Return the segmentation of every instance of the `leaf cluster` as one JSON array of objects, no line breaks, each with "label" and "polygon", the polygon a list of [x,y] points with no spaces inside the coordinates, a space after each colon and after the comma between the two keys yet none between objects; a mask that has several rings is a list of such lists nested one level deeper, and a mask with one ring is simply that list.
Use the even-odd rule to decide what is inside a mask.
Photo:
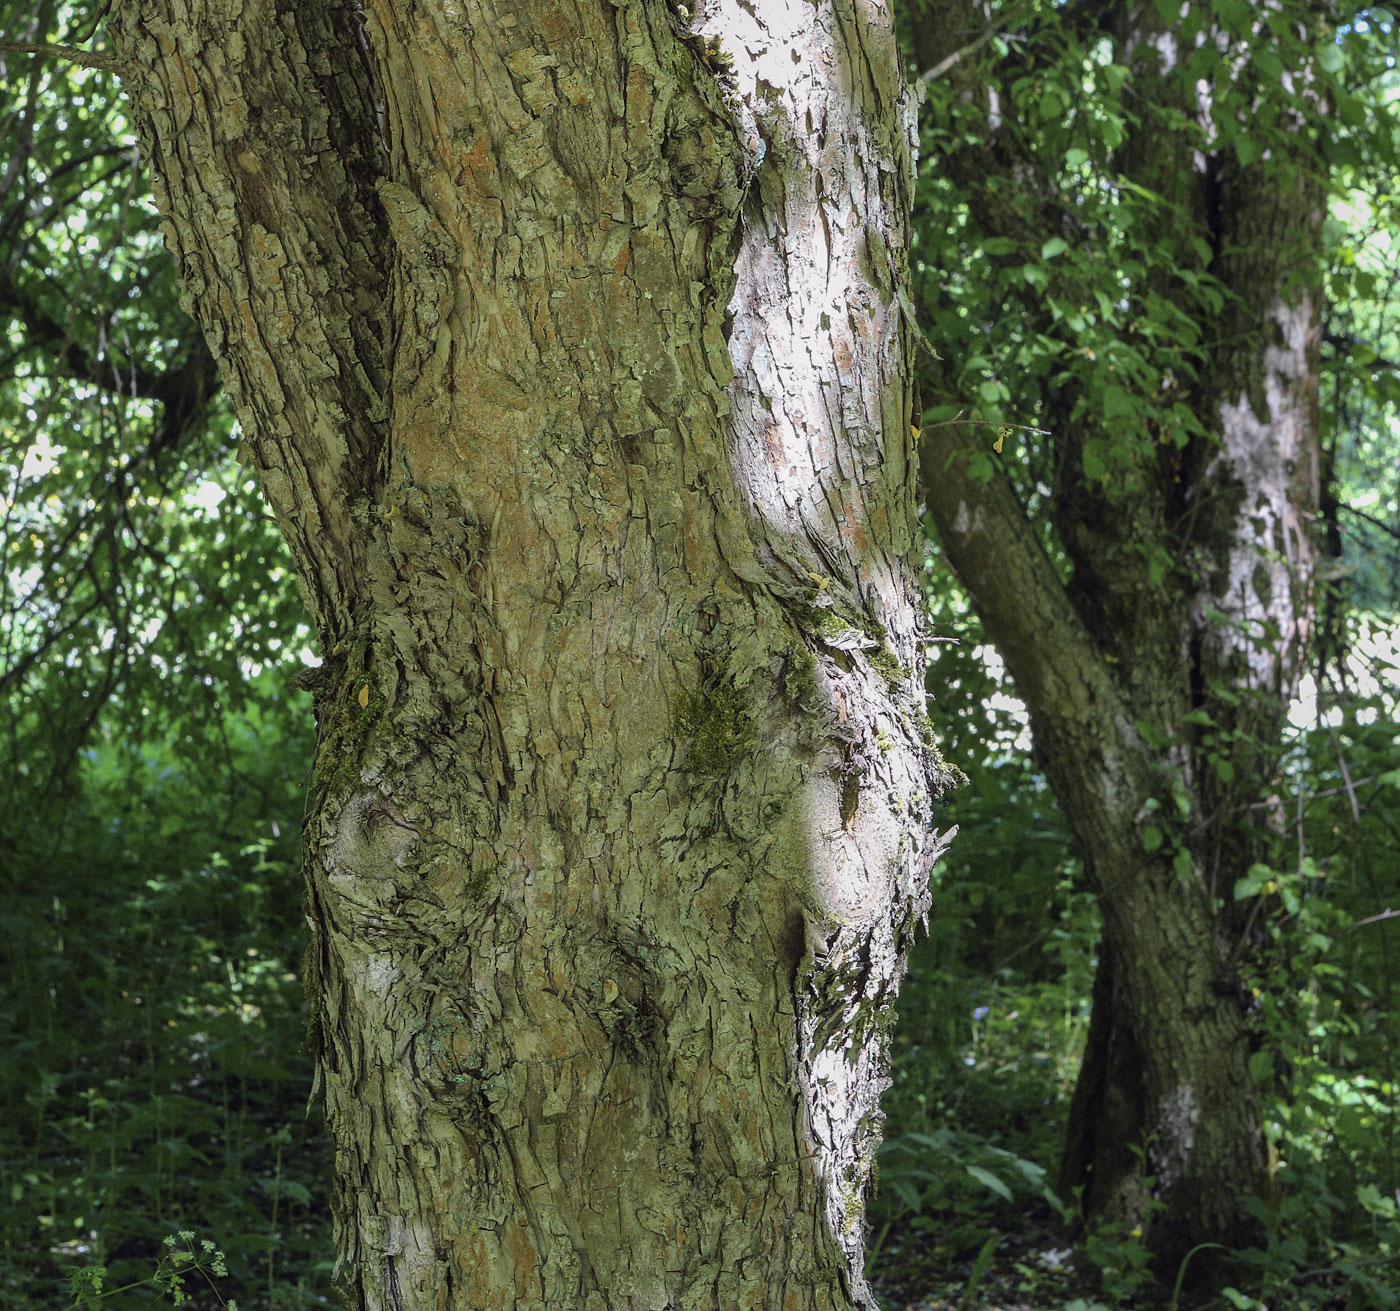
[{"label": "leaf cluster", "polygon": [[[203,340],[177,305],[172,263],[160,244],[157,216],[117,90],[107,73],[0,51],[0,465],[0,776],[21,815],[63,804],[81,750],[106,719],[133,740],[163,735],[187,746],[192,762],[210,758],[202,735],[220,724],[220,712],[247,699],[247,674],[294,656],[305,643],[290,568],[251,478],[233,462],[235,429]],[[7,34],[41,43],[94,17],[51,5],[9,15]]]}]

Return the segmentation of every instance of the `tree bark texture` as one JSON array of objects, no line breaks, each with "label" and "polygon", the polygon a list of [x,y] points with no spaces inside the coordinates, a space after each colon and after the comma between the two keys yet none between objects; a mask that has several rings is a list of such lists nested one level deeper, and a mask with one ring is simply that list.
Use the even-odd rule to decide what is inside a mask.
[{"label": "tree bark texture", "polygon": [[[1230,153],[1204,154],[1162,114],[1142,112],[1116,163],[1128,179],[1162,197],[1160,230],[1141,237],[1168,244],[1180,264],[1219,279],[1227,307],[1191,383],[1177,381],[1206,434],[1179,452],[1168,431],[1153,432],[1155,454],[1111,480],[1086,477],[1083,452],[1102,422],[1070,387],[1047,400],[1058,477],[1051,500],[1054,540],[1064,563],[1053,562],[1005,475],[981,483],[968,475],[968,455],[991,444],[979,428],[931,428],[921,446],[927,507],[946,551],[1029,708],[1037,753],[1075,834],[1105,919],[1089,1042],[1073,1104],[1060,1183],[1091,1220],[1140,1223],[1169,1276],[1195,1243],[1245,1244],[1255,1233],[1250,1204],[1270,1189],[1258,1109],[1247,1066],[1255,1036],[1237,971],[1247,929],[1232,888],[1268,850],[1257,804],[1273,793],[1283,718],[1302,666],[1312,604],[1312,519],[1317,502],[1319,282],[1323,204],[1319,167],[1301,138],[1294,153],[1241,166]],[[990,105],[987,136],[952,153],[950,174],[963,177],[979,228],[1036,249],[1064,225],[1065,199]],[[1104,31],[1132,72],[1135,103],[1178,110],[1181,125],[1201,114],[1197,85],[1181,77],[1172,36],[1150,4],[1103,11]],[[950,5],[943,26],[917,31],[921,66],[933,67],[985,28],[981,5]],[[966,104],[987,95],[975,60],[958,59],[946,71]],[[1038,295],[1022,307],[1033,331],[1056,332]],[[941,399],[957,399],[948,367],[930,382]]]},{"label": "tree bark texture", "polygon": [[320,740],[305,839],[315,1040],[337,1155],[338,1241],[354,1307],[381,1311],[874,1307],[861,1275],[863,1194],[877,1140],[889,1010],[939,846],[929,807],[945,783],[924,716],[918,591],[906,560],[917,539],[904,283],[914,104],[900,84],[888,12],[863,0],[823,0],[756,12],[734,0],[690,12],[652,0],[277,5],[271,0],[119,0],[117,47],[186,290],[238,408],[247,448],[292,551],[326,658],[315,684]]}]

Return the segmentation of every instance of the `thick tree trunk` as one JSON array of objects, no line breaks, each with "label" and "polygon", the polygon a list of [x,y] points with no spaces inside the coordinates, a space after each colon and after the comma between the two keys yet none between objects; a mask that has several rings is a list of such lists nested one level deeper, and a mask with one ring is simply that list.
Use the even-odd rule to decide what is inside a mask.
[{"label": "thick tree trunk", "polygon": [[930,799],[944,784],[923,715],[918,593],[905,560],[916,538],[903,284],[912,123],[886,14],[842,0],[755,15],[737,1],[710,6],[694,33],[682,11],[651,0],[429,5],[122,2],[116,17],[122,61],[188,291],[238,405],[249,449],[292,550],[326,656],[315,686],[320,739],[306,838],[314,1028],[338,1160],[338,1237],[355,1307],[400,1310],[874,1307],[861,1276],[863,1193],[877,1141],[889,1010],[940,842],[928,830]]},{"label": "thick tree trunk", "polygon": [[[1080,845],[1104,915],[1104,942],[1089,1041],[1073,1106],[1060,1183],[1067,1197],[1079,1192],[1089,1219],[1141,1224],[1167,1275],[1198,1242],[1240,1244],[1255,1234],[1249,1200],[1268,1193],[1265,1153],[1247,1061],[1256,1039],[1237,978],[1244,924],[1232,902],[1234,885],[1268,849],[1252,806],[1272,793],[1284,713],[1302,664],[1311,604],[1310,520],[1317,498],[1317,365],[1321,204],[1317,165],[1303,140],[1243,168],[1230,156],[1205,155],[1184,125],[1200,112],[1197,85],[1172,64],[1175,43],[1150,5],[1103,11],[1113,30],[1082,38],[1115,40],[1143,111],[1118,163],[1129,178],[1161,197],[1161,230],[1140,233],[1190,271],[1210,251],[1206,272],[1224,287],[1227,309],[1201,336],[1217,341],[1191,383],[1174,383],[1206,433],[1178,455],[1169,431],[1152,432],[1146,455],[1111,479],[1085,475],[1084,452],[1091,440],[1111,441],[1081,395],[1066,388],[1051,402],[1058,480],[1053,499],[1054,530],[1071,569],[1067,585],[1041,547],[1011,486],[999,473],[989,485],[967,477],[968,455],[989,443],[973,428],[932,429],[922,447],[926,501],[942,542],[1029,707],[1038,754]],[[992,114],[985,142],[963,148],[970,206],[982,229],[1037,250],[1061,214],[1057,186]],[[971,4],[943,30],[922,30],[921,61],[932,67],[982,27]],[[948,72],[968,105],[988,92],[967,60]],[[1034,331],[1056,332],[1040,303],[1025,307]],[[944,399],[954,394],[947,375],[931,380]]]}]

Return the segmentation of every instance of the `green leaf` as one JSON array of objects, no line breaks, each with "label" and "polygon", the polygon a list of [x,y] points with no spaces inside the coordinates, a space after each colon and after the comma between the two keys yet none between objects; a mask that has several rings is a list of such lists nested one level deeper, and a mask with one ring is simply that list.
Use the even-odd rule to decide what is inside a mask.
[{"label": "green leaf", "polygon": [[1236,135],[1234,142],[1235,151],[1240,164],[1246,167],[1258,160],[1263,152],[1263,146],[1254,138],[1241,135]]},{"label": "green leaf", "polygon": [[1065,163],[1068,168],[1075,169],[1088,162],[1090,157],[1087,151],[1076,147],[1067,151],[1065,157]]},{"label": "green leaf", "polygon": [[1366,111],[1358,96],[1334,90],[1333,97],[1337,114],[1347,126],[1357,128],[1365,127],[1366,119]]},{"label": "green leaf", "polygon": [[1193,875],[1193,862],[1189,851],[1184,846],[1174,856],[1172,864],[1175,875],[1182,882],[1187,882]]},{"label": "green leaf", "polygon": [[1345,54],[1341,46],[1334,42],[1330,42],[1321,46],[1317,52],[1317,61],[1320,67],[1327,73],[1331,75],[1339,74],[1344,68],[1346,64]]},{"label": "green leaf", "polygon": [[1050,260],[1069,249],[1069,243],[1061,237],[1054,237],[1045,242],[1041,250],[1041,256],[1043,260]]},{"label": "green leaf", "polygon": [[1241,901],[1257,895],[1273,882],[1273,871],[1268,865],[1256,864],[1251,866],[1246,876],[1236,881],[1234,888],[1234,900]]},{"label": "green leaf", "polygon": [[[1236,36],[1248,36],[1251,32],[1252,6],[1244,0],[1215,0],[1213,7],[1219,22]],[[1179,21],[1180,13],[1179,8],[1176,15]]]},{"label": "green leaf", "polygon": [[1163,199],[1160,194],[1150,190],[1124,176],[1119,176],[1115,181],[1117,186],[1121,189],[1131,193],[1155,205],[1163,203]]},{"label": "green leaf", "polygon": [[1163,831],[1158,827],[1150,825],[1143,829],[1142,836],[1142,843],[1144,851],[1151,853],[1156,851],[1163,845],[1164,837]]},{"label": "green leaf", "polygon": [[1103,390],[1103,410],[1105,418],[1134,418],[1138,410],[1138,404],[1135,398],[1118,386],[1110,385]]},{"label": "green leaf", "polygon": [[1397,1205],[1395,1199],[1382,1194],[1373,1182],[1358,1186],[1356,1193],[1357,1199],[1363,1208],[1370,1214],[1390,1219],[1397,1218]]},{"label": "green leaf", "polygon": [[280,1192],[301,1206],[311,1206],[312,1198],[310,1192],[305,1186],[296,1180],[284,1178],[280,1184]]},{"label": "green leaf", "polygon": [[1104,461],[1102,451],[1102,442],[1097,439],[1091,439],[1085,443],[1082,459],[1084,476],[1089,481],[1105,479],[1108,473],[1107,467]]},{"label": "green leaf", "polygon": [[997,1176],[984,1168],[973,1165],[965,1165],[965,1171],[980,1182],[991,1191],[995,1192],[1006,1200],[1012,1200],[1012,1194],[1007,1185]]},{"label": "green leaf", "polygon": [[1248,1064],[1249,1074],[1252,1082],[1256,1084],[1263,1084],[1272,1076],[1274,1067],[1272,1053],[1268,1051],[1257,1051],[1250,1056]]},{"label": "green leaf", "polygon": [[881,1169],[881,1185],[890,1189],[905,1205],[910,1211],[917,1212],[922,1211],[923,1201],[920,1191],[906,1178],[893,1175],[894,1173]]}]

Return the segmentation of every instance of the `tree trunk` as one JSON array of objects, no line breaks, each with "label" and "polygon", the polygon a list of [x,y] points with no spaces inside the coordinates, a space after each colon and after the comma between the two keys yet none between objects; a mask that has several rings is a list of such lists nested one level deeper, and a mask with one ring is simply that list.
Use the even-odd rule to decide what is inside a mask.
[{"label": "tree trunk", "polygon": [[338,1241],[354,1307],[402,1311],[500,1308],[874,1308],[861,1274],[863,1194],[877,1140],[889,1010],[941,841],[929,829],[930,800],[946,786],[923,713],[907,337],[902,310],[912,122],[886,14],[843,0],[754,14],[736,0],[706,7],[702,21],[654,0],[417,6],[120,0],[117,44],[185,287],[237,404],[247,448],[292,551],[326,659],[314,680],[320,739],[305,838],[315,1042],[337,1154]]},{"label": "tree trunk", "polygon": [[[1219,281],[1227,308],[1200,333],[1207,345],[1197,370],[1162,368],[1162,389],[1146,405],[1188,404],[1202,432],[1179,451],[1168,419],[1155,419],[1139,455],[1100,475],[1085,454],[1116,439],[1065,369],[1047,403],[1058,477],[1051,502],[1054,540],[1068,568],[1052,564],[1013,487],[999,471],[989,482],[969,476],[970,456],[991,446],[984,429],[933,427],[921,445],[926,502],[942,542],[1029,708],[1038,756],[1074,831],[1104,915],[1104,941],[1087,1050],[1073,1103],[1060,1183],[1090,1219],[1139,1224],[1168,1276],[1196,1243],[1244,1244],[1256,1233],[1250,1200],[1268,1194],[1266,1159],[1247,1059],[1256,1043],[1237,973],[1248,927],[1232,900],[1235,884],[1269,849],[1259,804],[1272,794],[1286,706],[1301,670],[1311,606],[1311,521],[1316,499],[1321,170],[1302,136],[1243,167],[1231,152],[1204,153],[1189,126],[1200,112],[1198,84],[1173,64],[1174,39],[1150,4],[1086,15],[1111,26],[1080,41],[1110,40],[1131,72],[1137,123],[1115,164],[1132,183],[1160,197],[1158,227],[1139,235],[1188,271],[1180,285],[1133,286],[1125,273],[1104,281],[1110,295],[1175,297],[1188,316],[1192,269]],[[1011,123],[990,109],[986,136],[955,151],[949,174],[967,177],[969,207],[984,234],[1014,239],[1030,261],[1064,224],[1065,200]],[[973,4],[922,32],[921,64],[937,66],[984,26]],[[955,95],[974,105],[994,82],[964,57],[947,66]],[[1025,336],[1058,333],[1038,292],[1027,295]],[[948,365],[930,384],[943,400],[957,397]]]}]

